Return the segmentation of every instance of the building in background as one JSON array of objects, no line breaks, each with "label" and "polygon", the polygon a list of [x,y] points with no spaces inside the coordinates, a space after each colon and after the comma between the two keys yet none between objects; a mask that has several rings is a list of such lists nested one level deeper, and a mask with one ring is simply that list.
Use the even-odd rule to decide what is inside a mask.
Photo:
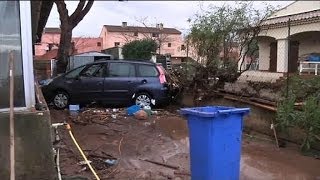
[{"label": "building in background", "polygon": [[[258,37],[259,53],[259,70],[264,71],[283,73],[289,72],[290,73],[296,73],[299,69],[299,65],[302,62],[307,60],[308,55],[315,53],[320,53],[320,1],[296,1],[291,4],[279,10],[274,13],[262,23],[262,30]],[[289,31],[288,22],[290,18],[290,29]],[[313,67],[313,71],[315,72],[315,67]]]},{"label": "building in background", "polygon": [[[48,28],[44,28],[43,35],[42,33],[41,41],[35,45],[35,53],[36,59],[40,57],[53,50],[58,49],[60,40],[60,35],[61,33],[60,28],[50,28],[46,27]],[[101,52],[102,48],[102,38],[86,37],[73,37],[72,40],[72,49],[70,49],[70,54],[76,54],[95,51],[96,52]]]},{"label": "building in background", "polygon": [[186,57],[186,50],[183,39],[182,34],[180,31],[174,28],[167,28],[163,27],[163,24],[159,24],[155,27],[128,26],[126,22],[122,22],[122,26],[110,25],[105,25],[103,26],[100,34],[100,38],[102,38],[103,43],[103,50],[108,49],[116,47],[121,47],[125,44],[134,40],[139,40],[147,38],[154,39],[159,45],[157,52],[159,54],[171,54],[172,63],[181,63],[182,58]]}]

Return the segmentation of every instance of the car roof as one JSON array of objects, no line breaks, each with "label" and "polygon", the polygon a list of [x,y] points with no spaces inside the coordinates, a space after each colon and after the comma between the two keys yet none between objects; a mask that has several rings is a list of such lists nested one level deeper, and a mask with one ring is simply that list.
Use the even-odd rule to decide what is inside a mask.
[{"label": "car roof", "polygon": [[157,64],[148,60],[99,60],[91,63],[87,63],[89,64],[93,64],[108,63],[115,63],[113,62],[120,63],[127,63],[142,64],[151,65],[155,65]]}]

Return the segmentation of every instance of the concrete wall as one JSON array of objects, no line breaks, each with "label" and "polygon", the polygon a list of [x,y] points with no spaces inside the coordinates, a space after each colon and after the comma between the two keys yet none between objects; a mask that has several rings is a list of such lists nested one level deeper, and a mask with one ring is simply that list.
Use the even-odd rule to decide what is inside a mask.
[{"label": "concrete wall", "polygon": [[303,1],[299,0],[301,1],[297,1],[282,9],[276,12],[269,17],[269,18],[273,18],[278,17],[285,16],[293,14],[297,14],[301,13],[315,10],[320,9],[320,1]]},{"label": "concrete wall", "polygon": [[[202,106],[228,106],[240,108],[246,107],[250,108],[250,113],[244,119],[244,123],[245,131],[249,132],[252,131],[268,135],[271,137],[274,137],[273,130],[270,129],[271,122],[276,120],[276,112],[268,110],[255,106],[240,102],[236,101],[229,100],[222,98],[213,98],[215,99],[206,100],[199,105]],[[291,128],[289,131],[289,137],[285,134],[277,132],[278,138],[299,144],[301,144],[305,136],[305,134],[299,129],[295,128]],[[183,105],[187,107],[193,107],[192,100],[192,95],[185,95],[182,101]],[[315,143],[313,148],[320,150],[320,143]]]},{"label": "concrete wall", "polygon": [[[248,131],[253,131],[268,135],[272,137],[274,137],[273,130],[270,129],[271,121],[275,122],[276,118],[276,112],[275,112],[258,107],[244,103],[242,103],[237,101],[227,100],[222,98],[218,98],[214,100],[213,100],[205,105],[226,106],[239,107],[239,108],[244,107],[249,107],[250,109],[250,114],[244,118],[244,122],[245,130]],[[289,136],[286,135],[278,132],[278,138],[282,139],[299,144],[303,142],[305,135],[300,129],[295,128],[291,128],[290,130],[289,128]],[[320,149],[320,145],[318,142],[316,145],[315,143],[313,148]]]},{"label": "concrete wall", "polygon": [[[35,112],[23,112],[15,113],[15,141],[16,149],[15,147],[16,169],[16,180],[53,180],[56,176],[53,159],[50,129],[50,118],[49,111],[37,111]],[[0,113],[0,174],[1,180],[8,180],[10,172],[9,155],[9,113]]]}]

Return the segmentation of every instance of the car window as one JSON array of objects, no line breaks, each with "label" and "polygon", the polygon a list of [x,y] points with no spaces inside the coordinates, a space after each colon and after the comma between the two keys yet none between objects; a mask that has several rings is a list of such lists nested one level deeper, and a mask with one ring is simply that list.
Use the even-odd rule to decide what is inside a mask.
[{"label": "car window", "polygon": [[79,75],[79,73],[87,66],[81,66],[68,72],[65,76],[67,78],[74,78]]},{"label": "car window", "polygon": [[159,74],[157,70],[154,66],[150,65],[138,65],[138,75],[141,77],[157,77]]},{"label": "car window", "polygon": [[134,77],[135,75],[135,66],[133,64],[127,63],[110,63],[109,68],[109,77]]},{"label": "car window", "polygon": [[85,77],[103,77],[104,73],[104,66],[101,64],[94,64],[88,67],[88,68],[81,72],[80,76]]}]

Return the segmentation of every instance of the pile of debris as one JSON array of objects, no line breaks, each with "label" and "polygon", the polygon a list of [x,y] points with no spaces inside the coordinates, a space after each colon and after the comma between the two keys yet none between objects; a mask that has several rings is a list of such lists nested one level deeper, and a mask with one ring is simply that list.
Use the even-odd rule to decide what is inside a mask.
[{"label": "pile of debris", "polygon": [[106,124],[106,123],[114,121],[119,118],[126,118],[127,116],[124,111],[123,109],[115,109],[117,108],[112,109],[94,108],[85,108],[78,111],[70,111],[70,114],[69,118],[73,123],[77,124],[86,125],[95,123],[98,124]]}]

